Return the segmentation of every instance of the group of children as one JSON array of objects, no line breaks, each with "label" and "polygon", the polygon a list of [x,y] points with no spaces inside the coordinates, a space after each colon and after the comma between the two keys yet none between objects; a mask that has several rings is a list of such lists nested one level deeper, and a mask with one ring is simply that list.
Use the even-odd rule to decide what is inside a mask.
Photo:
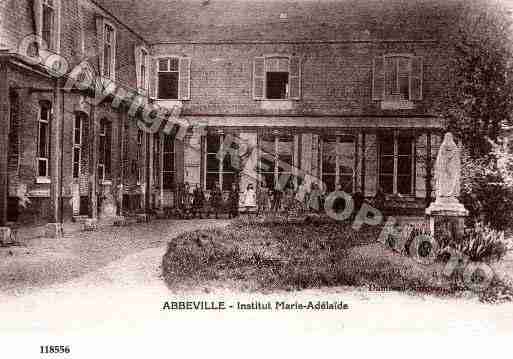
[{"label": "group of children", "polygon": [[186,183],[178,187],[175,193],[175,208],[180,216],[188,218],[201,218],[213,215],[217,218],[222,214],[226,214],[231,218],[237,217],[240,212],[257,215],[282,212],[286,214],[294,213],[319,212],[323,210],[326,195],[316,183],[311,184],[309,190],[302,184],[296,189],[291,185],[282,190],[277,188],[268,188],[265,182],[255,190],[253,183],[247,186],[244,192],[240,192],[238,185],[233,183],[229,192],[223,192],[217,181],[207,197],[199,183],[192,188]]}]

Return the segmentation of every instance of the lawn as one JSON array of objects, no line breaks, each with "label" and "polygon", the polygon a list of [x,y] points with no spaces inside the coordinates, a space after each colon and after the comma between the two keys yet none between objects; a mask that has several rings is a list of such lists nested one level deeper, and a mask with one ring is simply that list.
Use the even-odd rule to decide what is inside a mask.
[{"label": "lawn", "polygon": [[365,226],[358,231],[353,230],[349,223],[330,221],[292,223],[285,221],[249,221],[239,220],[222,230],[203,230],[187,233],[171,241],[163,260],[163,276],[166,283],[171,289],[186,285],[199,286],[210,281],[230,283],[238,289],[251,292],[267,292],[336,286],[363,286],[371,290],[388,291],[392,290],[455,296],[470,292],[454,278],[443,275],[445,265],[441,262],[425,265],[392,250],[377,242],[382,227]]}]

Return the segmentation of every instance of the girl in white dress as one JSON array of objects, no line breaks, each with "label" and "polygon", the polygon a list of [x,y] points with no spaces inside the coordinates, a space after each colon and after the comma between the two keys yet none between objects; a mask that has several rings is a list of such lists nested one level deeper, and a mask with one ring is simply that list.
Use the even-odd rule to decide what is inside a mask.
[{"label": "girl in white dress", "polygon": [[244,194],[244,206],[246,209],[246,213],[248,213],[255,212],[257,204],[256,201],[256,193],[254,189],[252,184],[247,185],[247,189]]}]

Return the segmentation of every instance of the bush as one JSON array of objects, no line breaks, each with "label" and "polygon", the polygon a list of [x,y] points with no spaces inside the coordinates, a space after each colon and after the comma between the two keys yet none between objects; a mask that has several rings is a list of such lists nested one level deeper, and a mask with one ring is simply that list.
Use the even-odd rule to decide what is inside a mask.
[{"label": "bush", "polygon": [[466,230],[463,236],[460,240],[453,240],[450,246],[462,254],[468,257],[472,261],[478,262],[486,260],[490,260],[494,259],[499,260],[503,258],[508,250],[504,237],[504,232],[497,231],[481,223],[476,223],[472,229]]},{"label": "bush", "polygon": [[510,178],[510,174],[503,162],[509,162],[504,159],[505,155],[499,152],[495,152],[484,158],[474,159],[467,155],[469,154],[463,153],[462,164],[462,178],[461,201],[469,211],[468,224],[471,226],[478,222],[483,222],[488,224],[493,228],[499,230],[504,230],[508,228],[513,221],[513,183]]}]

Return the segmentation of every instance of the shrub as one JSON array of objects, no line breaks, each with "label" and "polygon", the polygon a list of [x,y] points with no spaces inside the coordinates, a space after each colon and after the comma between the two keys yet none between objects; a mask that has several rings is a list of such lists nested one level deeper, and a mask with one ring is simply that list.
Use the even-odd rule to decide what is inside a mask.
[{"label": "shrub", "polygon": [[450,246],[473,261],[479,262],[479,261],[495,259],[498,260],[502,259],[508,250],[504,237],[504,232],[497,231],[481,223],[476,223],[472,229],[465,231],[463,237],[459,240],[453,240]]},{"label": "shrub", "polygon": [[504,230],[508,228],[513,221],[513,182],[510,177],[510,173],[504,169],[505,165],[502,162],[510,162],[504,159],[505,155],[500,152],[494,152],[484,158],[476,159],[471,157],[464,151],[462,159],[461,201],[469,211],[468,224],[472,225],[478,222],[484,222],[488,224],[493,228],[499,230]]}]

